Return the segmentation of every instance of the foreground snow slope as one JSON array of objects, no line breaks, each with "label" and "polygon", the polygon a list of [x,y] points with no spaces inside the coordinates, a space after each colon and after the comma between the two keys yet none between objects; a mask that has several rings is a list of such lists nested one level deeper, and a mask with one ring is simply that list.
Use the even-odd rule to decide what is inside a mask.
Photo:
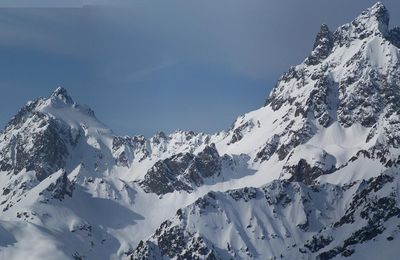
[{"label": "foreground snow slope", "polygon": [[[161,258],[194,259],[204,258],[211,259],[246,259],[250,258],[263,259],[279,258],[288,259],[329,259],[339,256],[350,256],[361,259],[363,255],[371,259],[395,259],[398,254],[399,236],[400,229],[399,225],[400,209],[398,205],[399,190],[398,192],[399,175],[397,170],[389,170],[383,174],[365,181],[358,181],[346,186],[328,184],[307,186],[301,183],[282,180],[276,180],[259,188],[245,188],[223,192],[211,192],[189,206],[177,211],[175,217],[165,221],[147,241],[141,242],[132,255],[135,259]],[[384,252],[377,252],[381,246],[388,247]]]},{"label": "foreground snow slope", "polygon": [[326,25],[322,25],[311,53],[301,64],[293,67],[281,77],[263,107],[239,117],[229,130],[211,135],[180,130],[168,135],[161,132],[149,139],[142,136],[119,136],[98,120],[90,108],[77,104],[63,88],[57,88],[49,97],[30,102],[11,119],[0,136],[0,258],[67,259],[173,258],[246,259],[286,258],[323,259],[349,256],[355,258],[373,256],[372,247],[377,253],[384,249],[387,259],[394,258],[399,241],[397,224],[399,215],[398,173],[400,137],[398,131],[400,124],[400,64],[399,60],[400,28],[389,29],[389,15],[382,3],[378,3],[353,20],[332,32]]}]

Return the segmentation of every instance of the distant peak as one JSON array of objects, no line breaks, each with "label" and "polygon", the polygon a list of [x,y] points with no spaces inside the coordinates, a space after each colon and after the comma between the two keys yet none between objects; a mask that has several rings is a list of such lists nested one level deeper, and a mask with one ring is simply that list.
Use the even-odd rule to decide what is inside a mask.
[{"label": "distant peak", "polygon": [[66,89],[60,86],[59,86],[53,91],[52,96],[57,96],[61,95],[66,96],[68,95],[68,93]]},{"label": "distant peak", "polygon": [[73,104],[74,102],[73,100],[68,93],[66,89],[60,86],[53,91],[51,97],[60,99],[61,100],[65,103],[68,104]]}]

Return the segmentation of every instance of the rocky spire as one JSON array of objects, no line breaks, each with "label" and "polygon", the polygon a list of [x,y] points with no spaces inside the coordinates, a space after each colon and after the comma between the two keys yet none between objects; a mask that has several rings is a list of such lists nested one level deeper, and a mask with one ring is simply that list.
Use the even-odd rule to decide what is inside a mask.
[{"label": "rocky spire", "polygon": [[318,33],[315,40],[312,53],[310,55],[306,61],[306,63],[310,65],[314,65],[318,63],[324,59],[328,57],[333,47],[333,33],[331,32],[326,24],[322,24]]},{"label": "rocky spire", "polygon": [[60,87],[57,87],[53,93],[52,92],[51,98],[57,98],[63,101],[64,103],[69,104],[74,104],[74,102],[72,98],[69,95],[66,89],[62,87],[58,86]]}]

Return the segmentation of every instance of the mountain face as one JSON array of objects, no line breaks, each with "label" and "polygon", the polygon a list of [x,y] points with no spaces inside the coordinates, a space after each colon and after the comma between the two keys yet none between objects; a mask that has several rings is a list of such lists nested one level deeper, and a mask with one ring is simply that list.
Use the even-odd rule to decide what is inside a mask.
[{"label": "mountain face", "polygon": [[339,256],[350,256],[359,257],[363,254],[355,250],[355,245],[363,243],[374,246],[371,240],[380,236],[384,241],[393,240],[392,234],[399,232],[398,221],[400,214],[397,201],[397,195],[392,192],[397,186],[398,173],[391,171],[365,181],[357,181],[348,186],[343,186],[328,184],[307,186],[302,183],[277,180],[258,188],[245,188],[223,192],[211,192],[186,208],[178,210],[174,218],[164,221],[148,240],[141,242],[131,256],[135,259],[159,259],[163,257],[181,259],[241,259],[273,257],[288,259],[329,259]]},{"label": "mountain face", "polygon": [[350,22],[332,31],[326,25],[322,25],[310,54],[302,63],[289,69],[278,81],[263,107],[239,117],[229,130],[211,135],[180,130],[168,135],[161,132],[148,139],[143,136],[119,136],[98,120],[90,108],[77,104],[63,88],[58,88],[48,97],[29,102],[12,118],[0,134],[0,259],[17,259],[25,257],[32,259],[288,259],[328,259],[348,257],[354,259],[398,259],[400,204],[399,198],[400,128],[400,28],[389,28],[389,13],[383,4],[377,3]]}]

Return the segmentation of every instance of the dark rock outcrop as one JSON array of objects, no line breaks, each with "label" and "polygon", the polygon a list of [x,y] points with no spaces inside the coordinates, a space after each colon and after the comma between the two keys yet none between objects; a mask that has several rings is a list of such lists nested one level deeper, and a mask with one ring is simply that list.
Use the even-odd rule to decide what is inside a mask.
[{"label": "dark rock outcrop", "polygon": [[139,184],[146,192],[152,192],[160,195],[177,191],[184,191],[191,192],[194,187],[198,187],[203,184],[205,179],[219,175],[221,171],[222,159],[219,155],[214,144],[205,147],[204,150],[196,155],[189,153],[180,153],[164,160],[158,161],[147,173],[144,178]]}]

